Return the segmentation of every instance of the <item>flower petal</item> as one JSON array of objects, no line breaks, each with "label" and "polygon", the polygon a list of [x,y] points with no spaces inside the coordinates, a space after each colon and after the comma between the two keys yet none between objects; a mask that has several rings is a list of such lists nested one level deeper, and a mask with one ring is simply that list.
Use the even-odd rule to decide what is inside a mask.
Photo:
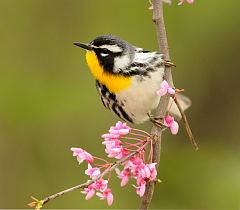
[{"label": "flower petal", "polygon": [[77,155],[77,160],[79,164],[80,165],[84,160],[78,156]]},{"label": "flower petal", "polygon": [[108,193],[107,198],[107,202],[109,206],[111,206],[113,202],[113,194],[112,193]]},{"label": "flower petal", "polygon": [[167,89],[168,87],[169,89],[169,85],[167,81],[165,80],[163,80],[161,84],[161,88]]},{"label": "flower petal", "polygon": [[145,188],[146,184],[145,183],[141,183],[141,184],[139,192],[139,196],[142,197],[143,196],[145,192]]},{"label": "flower petal", "polygon": [[170,129],[172,134],[175,135],[178,133],[179,127],[178,123],[175,121],[171,124]]},{"label": "flower petal", "polygon": [[128,183],[129,179],[129,177],[128,176],[124,176],[122,179],[120,186],[122,187],[126,185]]},{"label": "flower petal", "polygon": [[167,89],[163,88],[162,88],[158,90],[157,93],[159,96],[163,96],[167,93]]},{"label": "flower petal", "polygon": [[174,89],[170,87],[169,89],[168,87],[168,93],[172,95],[174,95],[176,93],[175,89]]},{"label": "flower petal", "polygon": [[102,199],[104,198],[103,194],[99,192],[97,192],[96,195]]},{"label": "flower petal", "polygon": [[87,194],[85,198],[87,200],[91,199],[94,195],[95,194],[95,190],[93,189],[91,189]]}]

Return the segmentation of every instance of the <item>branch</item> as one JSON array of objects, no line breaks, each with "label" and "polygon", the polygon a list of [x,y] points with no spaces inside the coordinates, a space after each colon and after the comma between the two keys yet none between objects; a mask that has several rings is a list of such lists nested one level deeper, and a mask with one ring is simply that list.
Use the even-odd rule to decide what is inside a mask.
[{"label": "branch", "polygon": [[[119,160],[114,163],[100,174],[100,175],[93,179],[86,182],[73,187],[67,189],[49,196],[41,200],[38,200],[32,197],[32,198],[34,201],[32,203],[28,204],[30,207],[35,207],[33,208],[39,209],[41,208],[50,201],[55,199],[56,198],[65,194],[76,190],[79,189],[87,188],[90,185],[99,179],[113,171],[116,168],[127,160],[129,159],[141,151],[142,150],[138,150],[129,154],[129,155]],[[150,142],[148,141],[141,147],[144,148]]]},{"label": "branch", "polygon": [[185,128],[189,137],[190,142],[195,149],[196,150],[200,149],[199,148],[196,142],[190,127],[189,123],[185,114],[183,110],[180,105],[178,100],[177,97],[173,97],[174,100],[181,114],[182,118],[182,119],[184,123]]},{"label": "branch", "polygon": [[[151,9],[153,10],[153,22],[155,23],[157,34],[157,38],[160,51],[164,54],[165,60],[170,61],[169,49],[164,20],[163,13],[163,0],[152,0],[152,5]],[[161,150],[162,133],[163,129],[158,127],[154,123],[152,128],[151,133],[155,138],[155,142],[153,144],[153,162],[157,162],[157,168],[159,167]],[[144,210],[148,209],[152,199],[154,191],[154,182],[149,182],[146,187],[145,193],[141,200],[140,209]],[[195,140],[189,125],[187,118],[178,101],[175,96],[174,100],[181,114],[185,127],[191,143],[197,151],[198,150],[198,146]],[[160,98],[160,101],[156,111],[156,116],[165,116],[167,111],[168,106],[170,97],[168,93]],[[171,66],[165,66],[165,80],[174,87],[173,82],[171,70]]]},{"label": "branch", "polygon": [[[161,0],[154,0],[152,1],[153,11],[153,20],[156,26],[157,35],[158,43],[160,51],[164,54],[166,60],[170,60],[170,58],[167,38],[164,21],[163,12],[163,1]],[[157,169],[159,166],[160,161],[161,145],[162,129],[158,127],[155,125],[153,125],[151,132],[152,135],[155,136],[155,140],[153,143],[153,162],[157,162]],[[141,200],[140,209],[145,210],[143,209],[148,209],[149,206],[153,196],[154,188],[155,185],[154,182],[149,182],[146,187],[146,190],[144,195]],[[166,95],[161,97],[158,107],[156,111],[156,116],[165,116],[169,102],[170,97],[167,93]],[[167,66],[166,65],[165,72],[165,79],[169,84],[173,84],[171,71],[171,67]]]}]

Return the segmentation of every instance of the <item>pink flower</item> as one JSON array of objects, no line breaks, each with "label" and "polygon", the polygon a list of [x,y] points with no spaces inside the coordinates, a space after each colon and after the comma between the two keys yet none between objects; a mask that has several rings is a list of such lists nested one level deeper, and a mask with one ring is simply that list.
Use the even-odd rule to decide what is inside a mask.
[{"label": "pink flower", "polygon": [[156,179],[157,174],[156,167],[156,163],[152,163],[150,164],[145,164],[139,171],[138,177],[141,179],[148,180],[148,179],[151,180],[151,181]]},{"label": "pink flower", "polygon": [[179,1],[178,5],[182,5],[185,1],[186,2],[190,4],[193,4],[194,0],[179,0]]},{"label": "pink flower", "polygon": [[162,96],[168,93],[172,95],[174,95],[176,91],[174,90],[176,89],[174,89],[170,86],[166,80],[163,80],[161,84],[160,88],[157,92],[158,95],[161,96]]},{"label": "pink flower", "polygon": [[100,194],[99,192],[95,194],[100,197],[101,200],[106,199],[109,206],[111,206],[113,202],[113,194],[111,193],[111,189],[107,189],[101,193]]},{"label": "pink flower", "polygon": [[92,167],[89,163],[88,165],[88,169],[85,170],[85,174],[90,176],[90,178],[95,178],[99,176],[100,174],[101,173],[99,168],[92,168]]},{"label": "pink flower", "polygon": [[119,122],[117,122],[115,126],[111,126],[109,130],[109,133],[105,134],[102,135],[102,138],[106,139],[104,140],[114,139],[118,139],[122,136],[127,135],[131,130],[131,129],[126,123],[122,123],[120,120]]},{"label": "pink flower", "polygon": [[158,163],[153,163],[149,164],[145,164],[149,167],[150,171],[150,178],[149,176],[150,180],[156,180],[157,175],[156,164]]},{"label": "pink flower", "polygon": [[86,199],[87,200],[91,199],[94,195],[95,194],[95,190],[93,184],[91,185],[89,185],[88,188],[84,188],[84,191],[81,191],[81,193],[86,194],[85,200]]},{"label": "pink flower", "polygon": [[105,134],[104,135],[103,133],[102,138],[107,139],[117,139],[121,136],[117,134],[107,133]]},{"label": "pink flower", "polygon": [[86,162],[91,163],[93,162],[93,158],[91,154],[80,148],[71,148],[72,153],[73,151],[73,156],[76,156],[79,163],[80,164],[85,160]]},{"label": "pink flower", "polygon": [[136,193],[141,197],[144,195],[146,187],[146,182],[143,180],[142,179],[136,188]]},{"label": "pink flower", "polygon": [[104,144],[106,147],[105,151],[108,155],[109,158],[113,158],[120,159],[128,155],[129,154],[128,150],[122,147],[122,142],[118,139],[112,138],[114,139],[108,139],[108,138],[104,140],[102,144]]},{"label": "pink flower", "polygon": [[94,188],[97,190],[101,191],[102,192],[106,190],[108,186],[108,181],[103,179],[101,179],[97,180],[97,181],[93,183]]},{"label": "pink flower", "polygon": [[131,130],[132,129],[128,126],[127,125],[126,123],[122,123],[121,121],[118,121],[115,126],[110,127],[109,133],[113,134],[117,134],[121,136],[128,134]]},{"label": "pink flower", "polygon": [[109,158],[112,158],[121,159],[129,154],[128,150],[127,149],[122,147],[123,146],[116,146],[118,147],[106,148],[105,151],[108,155]]},{"label": "pink flower", "polygon": [[178,123],[173,119],[175,118],[169,115],[165,117],[164,120],[164,124],[165,126],[170,128],[172,134],[175,135],[178,133],[179,127]]},{"label": "pink flower", "polygon": [[113,158],[120,159],[128,155],[129,153],[127,149],[123,148],[122,143],[120,140],[121,137],[130,133],[131,129],[126,123],[122,123],[120,120],[119,122],[117,122],[115,126],[110,127],[109,132],[105,134],[102,135],[102,138],[104,138],[103,144],[106,146],[105,152],[107,153],[109,158]]},{"label": "pink flower", "polygon": [[128,183],[131,176],[130,170],[131,169],[128,168],[124,169],[124,170],[120,172],[120,170],[118,169],[116,169],[116,173],[117,173],[119,178],[122,179],[121,184],[120,183],[121,187],[122,187],[126,185]]}]

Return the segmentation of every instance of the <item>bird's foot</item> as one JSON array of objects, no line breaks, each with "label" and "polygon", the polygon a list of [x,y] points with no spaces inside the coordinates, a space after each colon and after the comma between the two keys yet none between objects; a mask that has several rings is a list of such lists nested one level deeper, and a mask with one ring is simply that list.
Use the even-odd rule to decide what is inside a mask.
[{"label": "bird's foot", "polygon": [[162,121],[164,117],[161,116],[155,117],[148,113],[148,115],[150,122],[151,122],[158,127],[162,128],[165,127],[165,126]]},{"label": "bird's foot", "polygon": [[176,67],[176,65],[169,60],[164,59],[166,60],[164,60],[164,65],[167,67]]}]

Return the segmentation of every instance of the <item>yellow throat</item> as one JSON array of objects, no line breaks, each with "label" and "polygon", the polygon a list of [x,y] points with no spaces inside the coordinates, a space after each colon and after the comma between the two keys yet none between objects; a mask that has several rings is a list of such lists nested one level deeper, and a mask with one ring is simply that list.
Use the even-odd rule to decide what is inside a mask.
[{"label": "yellow throat", "polygon": [[100,64],[96,55],[94,51],[87,51],[86,56],[87,63],[93,75],[100,83],[105,85],[108,89],[109,91],[113,93],[117,93],[123,90],[128,87],[131,83],[132,80],[131,77],[127,77],[120,75],[115,75],[107,72],[103,70],[103,68]]}]

